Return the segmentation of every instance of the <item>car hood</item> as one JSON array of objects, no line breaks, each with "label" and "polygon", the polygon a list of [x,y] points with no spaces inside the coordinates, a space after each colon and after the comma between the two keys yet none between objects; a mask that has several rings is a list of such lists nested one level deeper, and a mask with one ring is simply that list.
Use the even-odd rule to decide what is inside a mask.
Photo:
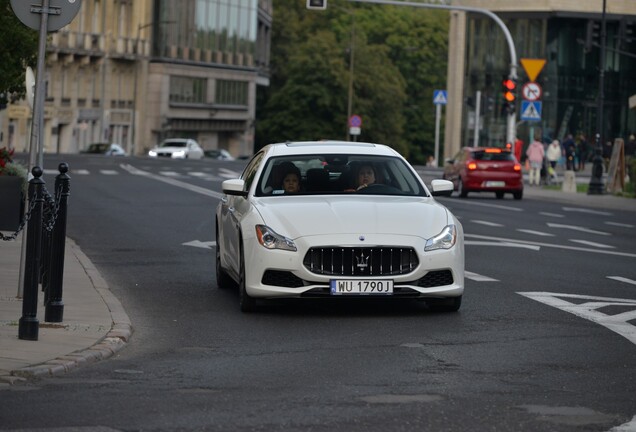
[{"label": "car hood", "polygon": [[408,197],[364,196],[358,197],[349,195],[340,197],[283,197],[259,198],[254,204],[265,224],[281,234],[296,240],[300,236],[351,234],[368,234],[375,233],[416,236],[428,238],[437,234],[449,223],[447,210],[432,198],[418,197]]}]

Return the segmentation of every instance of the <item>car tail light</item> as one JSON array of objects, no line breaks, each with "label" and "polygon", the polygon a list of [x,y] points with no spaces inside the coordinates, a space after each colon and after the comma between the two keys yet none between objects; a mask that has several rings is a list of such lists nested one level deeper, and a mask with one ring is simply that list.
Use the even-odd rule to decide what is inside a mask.
[{"label": "car tail light", "polygon": [[467,164],[467,168],[470,170],[476,170],[477,168],[477,164],[474,162],[468,162]]},{"label": "car tail light", "polygon": [[517,163],[515,163],[513,169],[515,171],[521,171],[521,165]]},{"label": "car tail light", "polygon": [[497,148],[488,148],[484,150],[486,151],[484,152],[489,153],[501,153],[502,151],[501,149]]}]

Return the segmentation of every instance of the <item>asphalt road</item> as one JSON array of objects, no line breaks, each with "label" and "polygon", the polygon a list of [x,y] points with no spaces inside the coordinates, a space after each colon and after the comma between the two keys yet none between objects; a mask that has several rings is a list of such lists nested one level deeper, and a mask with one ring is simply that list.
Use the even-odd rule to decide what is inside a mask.
[{"label": "asphalt road", "polygon": [[[340,431],[609,431],[622,424],[636,431],[636,318],[622,320],[620,314],[636,310],[636,231],[633,213],[584,208],[530,200],[499,200],[486,196],[439,199],[461,219],[466,235],[466,291],[461,311],[455,314],[430,313],[422,303],[371,301],[272,302],[257,314],[240,314],[237,292],[216,288],[214,269],[214,213],[222,180],[240,173],[245,162],[177,161],[75,155],[44,160],[51,169],[62,159],[71,165],[71,194],[67,233],[94,263],[130,315],[135,332],[129,346],[112,359],[81,368],[66,375],[14,386],[0,392],[0,430],[27,429],[125,430]],[[579,305],[595,302],[593,309]]]}]

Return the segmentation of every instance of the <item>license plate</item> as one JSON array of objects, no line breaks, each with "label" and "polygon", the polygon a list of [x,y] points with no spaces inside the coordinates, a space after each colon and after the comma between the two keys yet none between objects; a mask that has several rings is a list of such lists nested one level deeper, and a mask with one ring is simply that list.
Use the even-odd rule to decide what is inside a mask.
[{"label": "license plate", "polygon": [[486,187],[505,187],[505,181],[486,181],[485,184]]},{"label": "license plate", "polygon": [[393,295],[393,280],[369,280],[361,279],[359,280],[330,280],[331,295]]}]

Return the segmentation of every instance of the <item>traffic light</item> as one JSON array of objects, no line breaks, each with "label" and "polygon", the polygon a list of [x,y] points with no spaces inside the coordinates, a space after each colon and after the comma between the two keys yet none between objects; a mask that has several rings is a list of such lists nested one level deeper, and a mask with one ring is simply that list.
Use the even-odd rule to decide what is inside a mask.
[{"label": "traffic light", "polygon": [[306,5],[307,9],[318,10],[325,10],[327,7],[327,0],[307,0],[307,1]]},{"label": "traffic light", "polygon": [[506,113],[510,114],[515,112],[516,102],[516,88],[517,84],[516,81],[505,76],[502,81],[503,93],[504,101],[505,99],[504,105]]},{"label": "traffic light", "polygon": [[590,52],[593,46],[600,44],[601,23],[597,21],[592,20],[588,20],[586,28],[586,35],[585,42],[584,46],[585,52]]}]

